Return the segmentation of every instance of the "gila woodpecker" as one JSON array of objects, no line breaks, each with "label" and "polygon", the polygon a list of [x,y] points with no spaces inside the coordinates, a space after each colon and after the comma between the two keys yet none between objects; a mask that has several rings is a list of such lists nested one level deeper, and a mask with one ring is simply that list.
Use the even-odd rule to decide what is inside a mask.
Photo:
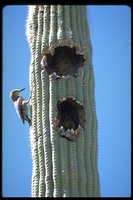
[{"label": "gila woodpecker", "polygon": [[26,101],[23,97],[19,96],[19,95],[25,88],[21,89],[16,89],[11,91],[10,93],[10,97],[11,99],[14,103],[15,108],[17,113],[19,117],[22,121],[24,124],[26,120],[29,124],[30,126],[31,121],[29,117],[28,116],[28,108],[27,104],[29,103],[29,100]]}]

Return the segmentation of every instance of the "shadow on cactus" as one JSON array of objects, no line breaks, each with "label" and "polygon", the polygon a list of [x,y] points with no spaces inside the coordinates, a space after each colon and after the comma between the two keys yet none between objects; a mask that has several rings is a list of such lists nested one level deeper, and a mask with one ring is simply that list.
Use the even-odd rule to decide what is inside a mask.
[{"label": "shadow on cactus", "polygon": [[58,99],[57,106],[57,117],[55,117],[53,123],[55,128],[56,127],[61,137],[63,137],[69,140],[70,141],[75,141],[75,139],[79,136],[83,136],[85,132],[85,125],[86,119],[85,110],[83,106],[84,105],[82,105],[74,99],[72,98],[67,98],[59,100]]}]

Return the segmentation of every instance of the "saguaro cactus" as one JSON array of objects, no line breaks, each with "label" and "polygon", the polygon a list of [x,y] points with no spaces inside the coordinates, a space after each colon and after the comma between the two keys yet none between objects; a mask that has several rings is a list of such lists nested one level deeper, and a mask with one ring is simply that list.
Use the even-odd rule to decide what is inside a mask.
[{"label": "saguaro cactus", "polygon": [[32,180],[31,193],[32,197],[95,197],[100,196],[100,188],[98,170],[97,164],[98,156],[97,127],[97,121],[95,105],[95,88],[92,61],[92,51],[90,39],[89,30],[86,14],[86,6],[52,5],[35,5],[29,7],[26,28],[26,33],[31,52],[31,58],[29,75],[31,95],[31,114],[32,124],[30,128],[30,140],[33,165],[32,170]]}]

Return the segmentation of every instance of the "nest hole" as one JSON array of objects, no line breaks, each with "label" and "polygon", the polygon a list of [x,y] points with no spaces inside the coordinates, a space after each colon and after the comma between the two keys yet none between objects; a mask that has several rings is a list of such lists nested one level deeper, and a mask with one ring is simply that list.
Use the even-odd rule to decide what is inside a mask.
[{"label": "nest hole", "polygon": [[85,66],[84,65],[85,60],[83,56],[83,55],[78,54],[76,53],[76,49],[75,47],[71,48],[68,46],[59,46],[54,49],[54,53],[53,55],[49,54],[51,53],[47,54],[47,63],[46,70],[49,76],[50,75],[54,73],[60,77],[67,76],[71,76],[75,78],[77,77],[78,73],[77,74],[78,68]]},{"label": "nest hole", "polygon": [[57,113],[57,117],[59,120],[58,126],[63,128],[66,132],[69,128],[70,131],[71,129],[75,131],[77,128],[78,130],[79,124],[84,130],[85,128],[85,110],[83,106],[84,105],[79,104],[76,100],[73,100],[72,98],[68,98],[64,101],[58,100],[57,104],[57,108],[58,112]]}]

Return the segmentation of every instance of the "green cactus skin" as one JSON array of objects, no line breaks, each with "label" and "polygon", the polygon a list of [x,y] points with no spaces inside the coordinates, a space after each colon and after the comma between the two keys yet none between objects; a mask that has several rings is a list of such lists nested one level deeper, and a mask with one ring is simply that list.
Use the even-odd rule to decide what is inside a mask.
[{"label": "green cactus skin", "polygon": [[[29,7],[26,28],[26,35],[29,43],[31,54],[31,59],[29,73],[29,81],[31,93],[31,99],[30,104],[31,110],[32,124],[30,128],[30,139],[32,159],[32,174],[31,197],[100,197],[100,184],[98,170],[98,145],[97,132],[98,128],[97,121],[95,103],[95,88],[94,75],[92,63],[92,50],[87,19],[86,12],[86,6],[53,5],[34,5]],[[67,138],[66,133],[63,128],[68,126],[66,125],[61,126],[61,123],[64,123],[66,119],[64,113],[59,109],[65,109],[66,102],[70,107],[73,106],[72,112],[74,113],[74,107],[78,116],[72,124],[76,127],[67,134],[74,139]],[[56,73],[53,73],[52,68],[54,62],[53,59],[57,65],[57,69]],[[81,125],[83,132],[77,128],[77,122]],[[61,134],[65,133],[65,139]],[[67,64],[67,68],[62,69]],[[66,111],[66,116],[68,116],[68,111]],[[56,52],[60,49],[60,53]],[[56,62],[60,60],[60,64]],[[63,55],[61,60],[60,55]],[[65,120],[63,122],[63,116]]]}]

